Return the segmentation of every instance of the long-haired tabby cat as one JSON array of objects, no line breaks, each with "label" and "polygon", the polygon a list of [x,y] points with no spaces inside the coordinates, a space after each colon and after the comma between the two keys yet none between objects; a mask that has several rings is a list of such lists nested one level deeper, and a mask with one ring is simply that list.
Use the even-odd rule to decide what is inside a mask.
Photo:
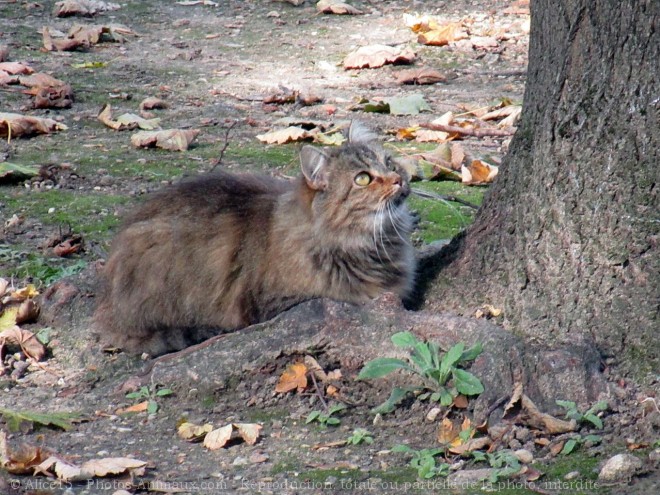
[{"label": "long-haired tabby cat", "polygon": [[415,268],[413,250],[409,238],[413,223],[404,201],[410,192],[407,175],[374,140],[374,134],[356,122],[349,128],[349,141],[338,149],[327,150],[305,145],[300,156],[302,175],[298,180],[289,182],[261,176],[213,173],[182,182],[155,195],[129,217],[114,242],[104,273],[106,287],[95,316],[97,327],[108,342],[132,352],[147,352],[153,356],[180,349],[218,333],[266,320],[298,303],[316,296],[361,303],[389,290],[405,297],[411,292]]}]

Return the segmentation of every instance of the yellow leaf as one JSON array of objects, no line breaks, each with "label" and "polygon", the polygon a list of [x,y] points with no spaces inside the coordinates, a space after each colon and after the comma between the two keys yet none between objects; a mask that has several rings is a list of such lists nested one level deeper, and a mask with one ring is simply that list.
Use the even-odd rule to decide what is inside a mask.
[{"label": "yellow leaf", "polygon": [[0,316],[0,333],[13,327],[17,325],[18,306],[14,306],[5,309]]},{"label": "yellow leaf", "polygon": [[34,285],[28,284],[27,286],[11,293],[11,298],[17,301],[35,297],[39,294]]},{"label": "yellow leaf", "polygon": [[232,434],[233,428],[231,424],[226,425],[226,426],[210,431],[206,436],[203,443],[204,447],[210,450],[217,450],[225,446],[230,439]]},{"label": "yellow leaf", "polygon": [[462,174],[462,181],[464,184],[473,185],[486,184],[492,182],[498,172],[498,167],[489,164],[481,160],[474,160],[467,166],[462,166],[461,170]]},{"label": "yellow leaf", "polygon": [[177,434],[183,439],[192,442],[200,441],[203,438],[210,432],[213,430],[213,426],[210,424],[205,424],[202,426],[198,425],[188,422],[183,422],[177,429]]},{"label": "yellow leaf", "polygon": [[302,392],[307,386],[307,366],[303,363],[295,363],[288,366],[281,376],[279,381],[276,386],[275,391],[278,393],[285,393],[295,389]]},{"label": "yellow leaf", "polygon": [[248,445],[254,445],[258,439],[262,426],[257,424],[245,423],[236,423],[232,425],[237,429],[239,434]]}]

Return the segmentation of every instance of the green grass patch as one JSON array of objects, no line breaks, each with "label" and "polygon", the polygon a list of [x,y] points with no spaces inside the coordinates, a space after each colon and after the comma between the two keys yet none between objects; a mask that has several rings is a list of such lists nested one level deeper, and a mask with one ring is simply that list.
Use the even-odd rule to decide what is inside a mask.
[{"label": "green grass patch", "polygon": [[[458,203],[422,198],[412,194],[408,200],[409,207],[420,214],[419,230],[414,234],[414,240],[428,243],[439,240],[450,239],[466,228],[472,223],[476,211]],[[485,189],[480,187],[466,186],[460,183],[451,181],[434,182],[425,181],[413,183],[412,187],[429,191],[438,194],[454,196],[477,205],[481,205]]]}]

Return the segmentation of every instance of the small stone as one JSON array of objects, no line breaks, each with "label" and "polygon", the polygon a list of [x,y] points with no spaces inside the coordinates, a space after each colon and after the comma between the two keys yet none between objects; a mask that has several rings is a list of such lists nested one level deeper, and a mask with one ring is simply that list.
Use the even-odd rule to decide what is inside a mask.
[{"label": "small stone", "polygon": [[525,464],[529,464],[533,462],[534,458],[533,454],[529,451],[525,449],[519,449],[514,452],[514,456],[522,463]]},{"label": "small stone", "polygon": [[631,478],[642,465],[642,461],[634,455],[629,454],[618,454],[608,459],[602,468],[598,476],[598,480],[608,482],[623,481]]},{"label": "small stone", "polygon": [[578,471],[573,471],[568,473],[564,476],[565,481],[566,480],[570,480],[578,478],[580,476],[580,472]]},{"label": "small stone", "polygon": [[528,441],[532,439],[532,434],[531,432],[528,428],[522,427],[521,428],[517,428],[515,432],[515,438],[523,443]]},{"label": "small stone", "polygon": [[440,414],[441,410],[439,407],[434,407],[428,412],[426,416],[426,420],[430,422],[434,422],[439,414]]},{"label": "small stone", "polygon": [[652,462],[656,463],[660,462],[660,448],[654,450],[649,453],[649,460]]},{"label": "small stone", "polygon": [[48,214],[51,214],[55,213],[56,209],[53,207],[52,207],[48,209]]},{"label": "small stone", "polygon": [[487,479],[496,471],[492,468],[482,468],[484,469],[468,470],[459,471],[450,475],[446,480],[454,486],[469,486],[476,483],[481,483],[482,480]]},{"label": "small stone", "polygon": [[245,457],[239,456],[233,460],[232,465],[236,466],[240,466],[249,464],[249,460]]}]

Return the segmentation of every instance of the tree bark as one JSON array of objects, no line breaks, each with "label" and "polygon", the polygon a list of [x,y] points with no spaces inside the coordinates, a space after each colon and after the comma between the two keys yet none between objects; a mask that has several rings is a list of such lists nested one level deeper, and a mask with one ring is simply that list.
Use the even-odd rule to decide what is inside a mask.
[{"label": "tree bark", "polygon": [[521,122],[495,184],[491,188],[473,226],[465,236],[454,240],[447,250],[423,263],[425,298],[423,308],[464,311],[487,302],[504,309],[504,327],[533,340],[553,344],[591,337],[604,355],[620,357],[626,369],[643,373],[658,369],[660,338],[660,266],[658,252],[660,218],[658,205],[660,130],[660,55],[657,25],[660,3],[656,0],[532,0],[532,22],[527,83]]}]

